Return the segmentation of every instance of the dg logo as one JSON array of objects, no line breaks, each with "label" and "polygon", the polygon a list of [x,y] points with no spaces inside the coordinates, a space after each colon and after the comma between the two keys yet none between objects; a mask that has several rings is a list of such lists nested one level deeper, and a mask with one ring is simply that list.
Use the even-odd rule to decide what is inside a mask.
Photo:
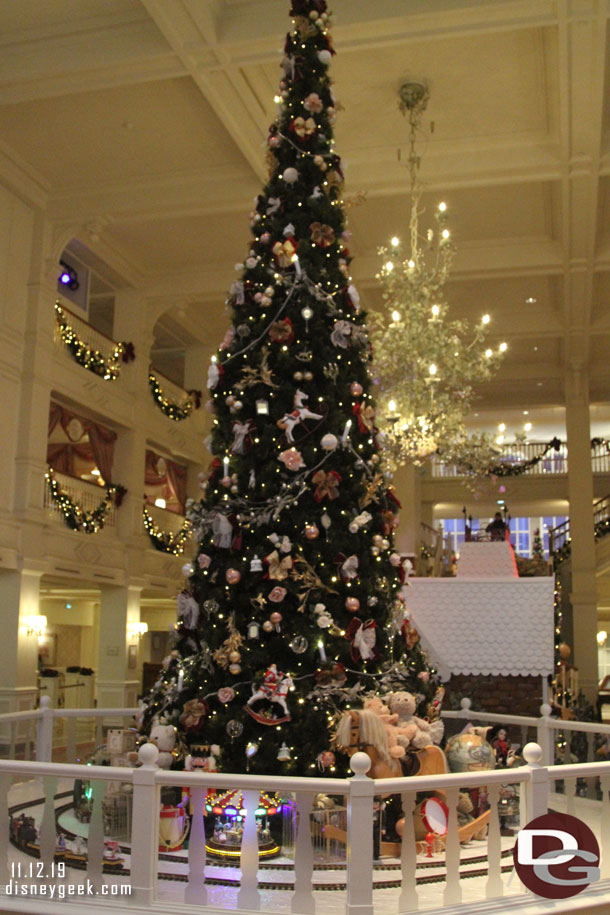
[{"label": "dg logo", "polygon": [[591,883],[600,879],[599,861],[600,857],[598,841],[590,828],[581,820],[573,816],[560,813],[549,813],[533,820],[519,831],[513,853],[516,873],[524,885],[536,895],[550,899],[565,899],[576,895]]}]

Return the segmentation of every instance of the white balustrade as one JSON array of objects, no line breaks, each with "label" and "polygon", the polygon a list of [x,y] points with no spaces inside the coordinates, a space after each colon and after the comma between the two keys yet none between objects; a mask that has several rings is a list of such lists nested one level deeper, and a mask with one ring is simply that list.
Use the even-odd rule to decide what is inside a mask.
[{"label": "white balustrade", "polygon": [[[54,471],[54,476],[62,491],[72,499],[83,511],[90,512],[97,509],[106,496],[106,487]],[[43,506],[52,518],[63,522],[64,513],[51,497],[49,487],[45,484]],[[114,527],[116,519],[116,507],[113,501],[109,506],[104,521],[104,528]]]},{"label": "white balustrade", "polygon": [[[255,816],[260,791],[276,791],[296,798],[295,883],[290,910],[297,915],[314,915],[322,910],[313,884],[314,862],[310,823],[313,795],[322,792],[347,798],[347,870],[346,915],[376,915],[373,885],[373,851],[374,801],[380,795],[401,794],[405,819],[401,863],[402,887],[397,896],[397,912],[406,913],[421,909],[424,899],[416,878],[417,854],[413,815],[417,792],[444,792],[449,812],[445,849],[446,876],[442,901],[455,914],[469,915],[472,910],[460,877],[460,839],[457,809],[460,790],[486,787],[490,806],[487,852],[488,869],[484,892],[488,900],[486,912],[503,912],[502,850],[498,802],[507,779],[519,786],[524,805],[522,824],[548,811],[549,787],[562,780],[566,787],[566,803],[572,795],[578,779],[599,779],[603,797],[600,803],[603,878],[610,878],[610,762],[543,766],[543,747],[530,743],[522,750],[527,765],[514,769],[457,773],[377,780],[365,776],[371,762],[365,754],[355,754],[350,763],[355,774],[351,779],[297,778],[161,770],[156,766],[157,749],[148,743],[139,750],[140,767],[136,769],[89,766],[85,775],[94,792],[89,836],[88,876],[97,887],[114,879],[102,873],[104,838],[101,803],[107,783],[119,781],[133,786],[131,870],[130,884],[134,893],[129,904],[114,911],[164,911],[162,901],[157,898],[158,836],[161,786],[179,786],[190,789],[193,820],[187,863],[186,904],[208,905],[205,883],[205,836],[203,813],[207,789],[243,791],[246,814],[241,856],[241,886],[236,899],[238,912],[257,911],[263,907],[258,886],[258,841]],[[0,819],[7,821],[8,791],[15,775],[22,781],[43,777],[45,798],[40,834],[41,858],[48,869],[55,852],[55,796],[59,782],[85,776],[82,765],[0,760]],[[492,716],[523,727],[541,727],[547,734],[559,729],[583,730],[582,722],[560,722],[550,719],[520,719],[516,716]],[[49,725],[56,716],[68,717],[65,712],[44,707],[29,714],[38,717],[41,757],[49,751]],[[0,855],[5,871],[8,849],[6,830],[0,837]],[[69,912],[68,903],[54,900],[51,911]],[[455,717],[474,718],[485,715],[464,708]],[[87,716],[92,710],[69,710],[69,717]],[[592,734],[604,726],[592,723],[584,730]],[[187,913],[180,903],[172,902],[171,911]],[[100,720],[113,710],[94,710]],[[134,710],[123,709],[118,713],[133,714]],[[512,889],[511,907],[516,898]]]}]

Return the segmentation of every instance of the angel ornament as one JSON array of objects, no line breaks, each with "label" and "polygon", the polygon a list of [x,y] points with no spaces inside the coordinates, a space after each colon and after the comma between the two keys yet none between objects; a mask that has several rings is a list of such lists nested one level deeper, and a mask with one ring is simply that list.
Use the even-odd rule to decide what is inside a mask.
[{"label": "angel ornament", "polygon": [[311,411],[305,404],[309,396],[297,388],[294,398],[294,410],[290,413],[285,414],[277,423],[277,426],[285,431],[286,438],[289,443],[294,443],[293,431],[295,426],[300,424],[306,419],[321,420],[324,418],[322,414],[317,414]]}]

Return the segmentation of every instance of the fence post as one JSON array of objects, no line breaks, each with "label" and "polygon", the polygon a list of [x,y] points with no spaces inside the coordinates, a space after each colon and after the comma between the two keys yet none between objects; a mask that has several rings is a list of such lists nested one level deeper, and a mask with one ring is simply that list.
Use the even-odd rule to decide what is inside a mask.
[{"label": "fence post", "polygon": [[133,772],[133,794],[131,880],[135,901],[144,905],[150,905],[154,899],[156,872],[159,838],[159,790],[155,785],[155,775],[158,769],[156,762],[158,755],[158,748],[153,743],[146,743],[139,748],[138,757],[142,765]]},{"label": "fence post", "polygon": [[40,716],[37,723],[37,733],[36,760],[39,762],[52,762],[53,737],[53,727],[54,721],[53,710],[51,707],[51,700],[49,696],[42,696],[40,700]]},{"label": "fence post", "polygon": [[554,732],[551,723],[552,708],[549,704],[543,703],[540,707],[540,713],[541,717],[537,725],[537,741],[542,750],[542,764],[548,766],[554,764],[554,739],[551,737]]},{"label": "fence post", "polygon": [[460,701],[460,709],[458,712],[458,717],[468,719],[471,717],[470,712],[472,704],[471,699],[467,697],[463,697]]},{"label": "fence post", "polygon": [[523,755],[529,769],[530,777],[526,783],[527,811],[527,818],[528,822],[538,817],[548,813],[549,777],[547,769],[541,763],[542,755],[542,749],[538,743],[527,743],[523,750]]},{"label": "fence post", "polygon": [[373,888],[373,804],[375,789],[373,781],[366,776],[371,766],[371,760],[366,753],[358,752],[350,759],[350,767],[355,774],[349,781],[347,821],[347,893],[345,915],[373,915],[372,887]]}]

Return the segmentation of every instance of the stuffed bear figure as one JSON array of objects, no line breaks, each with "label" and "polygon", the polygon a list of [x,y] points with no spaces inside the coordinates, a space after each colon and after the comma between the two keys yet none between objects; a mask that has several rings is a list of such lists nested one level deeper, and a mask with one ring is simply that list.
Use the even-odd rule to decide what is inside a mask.
[{"label": "stuffed bear figure", "polygon": [[390,695],[388,700],[390,713],[398,715],[397,729],[408,728],[411,735],[409,741],[412,748],[421,749],[432,745],[433,741],[431,735],[429,722],[414,715],[416,700],[411,693],[404,691],[398,691]]},{"label": "stuffed bear figure", "polygon": [[402,758],[405,754],[405,749],[409,742],[406,733],[401,729],[396,726],[398,719],[398,715],[391,713],[389,708],[385,704],[379,697],[369,697],[364,702],[364,709],[372,712],[383,721],[388,740],[389,752],[390,757],[397,759]]},{"label": "stuffed bear figure", "polygon": [[467,792],[460,792],[459,795],[457,808],[458,818],[458,826],[463,826],[473,821],[474,818],[472,814],[474,806],[470,796]]},{"label": "stuffed bear figure", "polygon": [[173,725],[156,723],[152,726],[150,734],[149,741],[157,746],[159,753],[157,761],[158,766],[165,769],[169,768],[173,760],[174,756],[173,752],[176,744],[176,731]]}]

